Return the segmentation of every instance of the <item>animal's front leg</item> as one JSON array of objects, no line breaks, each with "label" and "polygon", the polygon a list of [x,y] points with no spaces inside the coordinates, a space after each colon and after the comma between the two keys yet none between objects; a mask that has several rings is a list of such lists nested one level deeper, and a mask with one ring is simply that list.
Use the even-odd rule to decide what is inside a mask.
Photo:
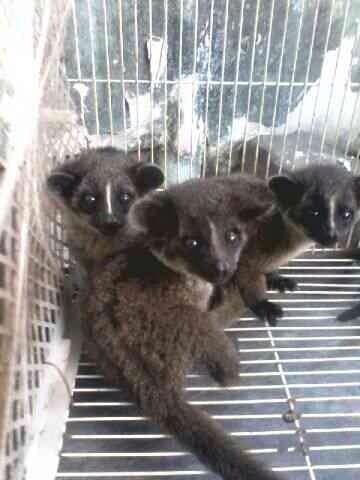
[{"label": "animal's front leg", "polygon": [[223,331],[216,324],[210,317],[202,320],[202,329],[199,330],[198,356],[205,365],[212,377],[220,384],[225,386],[237,383],[239,371],[239,363],[238,354],[232,342]]},{"label": "animal's front leg", "polygon": [[337,316],[337,320],[345,322],[348,321],[352,320],[360,316],[360,304],[357,304],[357,305],[342,312]]},{"label": "animal's front leg", "polygon": [[248,274],[238,273],[237,276],[239,291],[245,303],[253,312],[257,317],[265,321],[268,321],[270,325],[275,325],[280,317],[283,315],[283,311],[281,307],[275,303],[268,300],[266,296],[267,285],[265,274],[258,272],[249,272]]},{"label": "animal's front leg", "polygon": [[293,280],[289,278],[285,277],[281,275],[276,272],[271,272],[266,274],[266,280],[267,288],[271,290],[277,290],[282,293],[283,293],[287,291],[292,291],[296,290],[297,287],[297,283]]},{"label": "animal's front leg", "polygon": [[233,324],[241,315],[246,309],[244,302],[240,294],[236,281],[232,281],[225,286],[220,287],[222,294],[222,303],[218,306],[210,310],[209,314],[212,320],[222,329],[227,328]]}]

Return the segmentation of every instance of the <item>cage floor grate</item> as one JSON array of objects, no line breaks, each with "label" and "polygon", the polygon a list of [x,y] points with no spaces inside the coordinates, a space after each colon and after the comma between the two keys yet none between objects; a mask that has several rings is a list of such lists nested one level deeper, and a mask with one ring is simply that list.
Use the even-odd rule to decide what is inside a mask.
[{"label": "cage floor grate", "polygon": [[[271,292],[271,297],[280,301],[286,314],[275,328],[269,329],[261,322],[248,315],[241,318],[228,331],[239,349],[240,373],[238,385],[227,389],[221,388],[207,376],[195,373],[189,374],[186,388],[189,401],[196,403],[214,417],[262,462],[275,468],[281,479],[302,480],[354,480],[360,477],[360,320],[344,324],[334,321],[338,312],[360,300],[360,266],[353,264],[351,260],[328,260],[325,252],[310,253],[281,269],[282,273],[298,280],[299,290],[283,295]],[[98,479],[117,478],[188,479],[200,476],[209,480],[217,477],[204,471],[202,465],[191,455],[186,453],[175,440],[166,436],[132,404],[121,390],[105,384],[96,367],[83,355],[80,362],[62,449],[57,479]],[[300,418],[295,422],[285,421],[284,416],[289,410],[289,399]]]}]

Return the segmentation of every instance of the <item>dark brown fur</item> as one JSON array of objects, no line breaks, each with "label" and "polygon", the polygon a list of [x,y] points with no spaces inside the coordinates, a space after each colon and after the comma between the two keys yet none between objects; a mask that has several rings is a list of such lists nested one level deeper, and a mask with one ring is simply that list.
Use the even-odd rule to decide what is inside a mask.
[{"label": "dark brown fur", "polygon": [[[111,147],[104,147],[85,150],[54,169],[48,177],[47,184],[48,190],[56,204],[61,209],[65,224],[70,248],[76,259],[86,272],[92,267],[93,263],[103,259],[113,251],[113,237],[125,227],[128,209],[135,200],[149,191],[160,186],[163,180],[163,175],[160,169],[154,165],[147,163],[150,157],[148,150],[141,150],[141,162],[138,161],[137,152],[126,153]],[[93,195],[96,201],[91,211],[84,209],[82,202],[82,197],[87,194]],[[109,182],[112,186],[112,203],[113,209],[110,214],[106,208],[106,187]],[[129,201],[123,203],[119,197],[121,193],[129,195]]]},{"label": "dark brown fur", "polygon": [[[128,211],[132,203],[150,190],[159,186],[163,180],[163,174],[159,168],[149,163],[150,157],[150,150],[141,150],[141,161],[138,161],[138,152],[126,153],[110,147],[85,150],[54,169],[48,177],[47,184],[48,189],[55,203],[61,210],[66,229],[69,248],[77,261],[83,276],[83,283],[80,294],[84,299],[88,299],[87,280],[95,265],[110,255],[119,244],[122,236],[125,232]],[[83,322],[83,348],[89,352],[95,361],[99,361],[101,355],[97,348],[96,344],[92,342],[85,324]],[[93,211],[87,212],[81,208],[81,201],[82,195],[87,193],[94,195],[97,201]],[[110,215],[106,208],[106,187],[109,182],[113,185],[112,198],[113,209]],[[122,204],[116,196],[125,192],[130,195],[130,201]],[[113,238],[117,235],[115,244]]]},{"label": "dark brown fur", "polygon": [[360,303],[359,303],[354,306],[342,312],[337,316],[337,320],[340,321],[350,321],[360,317]]},{"label": "dark brown fur", "polygon": [[[317,243],[323,246],[329,246],[338,241],[342,241],[350,231],[359,214],[360,192],[358,177],[354,177],[342,167],[331,165],[315,165],[294,171],[286,177],[274,177],[270,182],[270,187],[274,192],[278,206],[271,216],[268,216],[246,246],[240,259],[235,279],[224,292],[225,298],[223,305],[214,311],[213,316],[225,325],[232,321],[231,317],[245,305],[251,308],[258,317],[275,323],[282,314],[281,307],[267,300],[266,291],[268,287],[283,290],[295,288],[295,284],[273,272],[294,257],[309,248],[312,244]],[[236,285],[242,295],[240,299],[236,297]],[[351,212],[350,218],[344,218],[344,212]]]},{"label": "dark brown fur", "polygon": [[130,212],[130,223],[136,227],[135,244],[126,248],[106,264],[100,267],[92,277],[91,293],[82,307],[94,340],[103,351],[101,365],[104,371],[112,374],[112,380],[123,381],[145,414],[150,416],[196,455],[216,473],[229,480],[275,480],[275,475],[265,471],[240,450],[236,442],[229,436],[205,413],[186,402],[182,391],[186,372],[197,361],[204,363],[210,374],[222,385],[232,384],[238,377],[238,361],[235,349],[222,330],[212,321],[207,312],[214,284],[226,282],[233,274],[246,239],[268,211],[266,202],[245,200],[240,179],[230,191],[217,178],[209,181],[193,181],[171,188],[166,192],[154,192],[136,203]]}]

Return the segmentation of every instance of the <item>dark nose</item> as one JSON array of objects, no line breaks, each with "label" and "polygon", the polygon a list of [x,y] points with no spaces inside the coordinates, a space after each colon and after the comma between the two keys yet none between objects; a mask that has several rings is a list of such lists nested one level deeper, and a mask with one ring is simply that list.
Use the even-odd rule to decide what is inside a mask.
[{"label": "dark nose", "polygon": [[324,245],[328,246],[332,246],[335,245],[338,240],[338,235],[336,234],[327,234],[324,238]]},{"label": "dark nose", "polygon": [[224,281],[225,280],[229,277],[232,272],[232,270],[229,263],[225,261],[219,261],[218,263],[217,261],[215,268],[217,277],[220,282]]},{"label": "dark nose", "polygon": [[119,228],[123,225],[123,222],[119,221],[115,216],[107,216],[104,220],[100,226],[100,229],[103,234],[108,235],[114,235]]}]

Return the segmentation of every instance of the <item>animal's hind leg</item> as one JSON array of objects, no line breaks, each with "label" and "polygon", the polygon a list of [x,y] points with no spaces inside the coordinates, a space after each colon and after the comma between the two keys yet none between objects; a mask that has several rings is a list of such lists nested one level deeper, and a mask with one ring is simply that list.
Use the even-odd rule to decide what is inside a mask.
[{"label": "animal's hind leg", "polygon": [[267,288],[273,290],[277,290],[282,293],[283,293],[287,291],[294,291],[297,287],[297,283],[293,280],[289,278],[285,277],[281,275],[276,272],[271,272],[266,274],[266,280]]},{"label": "animal's hind leg", "polygon": [[275,303],[267,299],[266,290],[266,275],[260,272],[246,272],[240,271],[237,276],[239,291],[245,303],[255,314],[259,318],[265,321],[268,321],[270,325],[275,325],[279,317],[283,316],[283,311],[281,307]]},{"label": "animal's hind leg", "polygon": [[237,383],[239,371],[239,363],[238,354],[234,346],[231,341],[224,332],[217,327],[215,322],[212,321],[211,318],[207,318],[205,331],[200,334],[201,340],[200,348],[201,346],[200,358],[203,362],[211,375],[218,383],[225,386]]}]

